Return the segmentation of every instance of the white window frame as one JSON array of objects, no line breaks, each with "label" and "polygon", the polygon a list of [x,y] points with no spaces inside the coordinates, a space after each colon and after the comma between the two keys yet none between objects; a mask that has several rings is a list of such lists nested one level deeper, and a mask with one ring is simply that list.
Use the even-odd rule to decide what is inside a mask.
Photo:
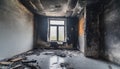
[{"label": "white window frame", "polygon": [[[49,42],[66,42],[67,40],[67,20],[64,18],[48,18],[48,27],[47,40]],[[56,40],[54,41],[50,40],[50,28],[51,24],[50,26],[50,20],[53,20],[64,21],[64,26],[63,24],[64,28],[64,41],[60,41]],[[62,25],[57,25],[60,26]],[[57,37],[59,37],[58,35]]]}]

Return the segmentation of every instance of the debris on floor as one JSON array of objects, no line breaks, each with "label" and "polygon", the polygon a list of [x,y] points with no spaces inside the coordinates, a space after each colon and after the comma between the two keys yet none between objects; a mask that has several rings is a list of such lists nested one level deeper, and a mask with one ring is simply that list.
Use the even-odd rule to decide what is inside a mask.
[{"label": "debris on floor", "polygon": [[21,57],[17,57],[19,58],[15,58],[11,60],[11,62],[15,62],[23,60],[23,58]]},{"label": "debris on floor", "polygon": [[44,55],[51,55],[51,56],[56,54],[53,53],[55,52],[45,52]]},{"label": "debris on floor", "polygon": [[112,69],[111,65],[108,65],[109,69]]},{"label": "debris on floor", "polygon": [[62,67],[66,67],[70,65],[67,63],[61,63],[60,66]]},{"label": "debris on floor", "polygon": [[[120,69],[120,67],[116,65],[112,64],[102,61],[94,59],[92,59],[84,57],[84,56],[80,51],[72,50],[52,50],[48,49],[50,50],[44,49],[45,50],[41,49],[36,49],[38,50],[32,50],[25,53],[23,53],[19,55],[13,57],[6,60],[1,61],[0,64],[0,69],[11,69],[9,68],[14,69]],[[110,66],[108,65],[110,64]]]}]

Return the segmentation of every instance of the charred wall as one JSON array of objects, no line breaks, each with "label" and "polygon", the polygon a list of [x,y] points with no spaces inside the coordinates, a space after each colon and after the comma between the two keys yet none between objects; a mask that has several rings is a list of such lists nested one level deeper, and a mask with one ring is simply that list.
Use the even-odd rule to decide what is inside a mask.
[{"label": "charred wall", "polygon": [[120,64],[120,49],[119,51],[120,47],[120,30],[119,32],[120,28],[120,1],[118,0],[111,0],[111,1],[105,4],[104,4],[102,13],[100,15],[100,23],[101,37],[101,45],[102,43],[101,48],[101,52],[102,52],[101,56],[103,56],[104,53],[104,58],[105,58],[113,62]]},{"label": "charred wall", "polygon": [[102,0],[100,1],[99,1],[95,3],[91,2],[92,3],[87,4],[86,9],[86,20],[85,24],[86,22],[85,31],[85,39],[86,37],[85,44],[86,44],[84,48],[85,50],[85,56],[93,57],[97,57],[99,56],[111,61],[115,63],[120,64],[120,56],[119,52],[120,46],[120,31],[119,33],[120,25],[120,1],[118,0],[105,0],[107,1]]},{"label": "charred wall", "polygon": [[29,50],[32,49],[33,43],[33,16],[23,5],[18,2],[18,0],[0,0],[0,59],[8,58],[21,53]]},{"label": "charred wall", "polygon": [[74,49],[76,49],[77,48],[79,44],[78,37],[78,25],[79,19],[76,17],[70,17],[68,18],[67,19],[67,42],[68,44],[72,44]]},{"label": "charred wall", "polygon": [[49,47],[50,46],[48,42],[47,44],[47,34],[48,26],[48,22],[46,21],[48,21],[46,16],[41,16],[37,14],[36,13],[34,17],[35,19],[34,18],[35,24],[35,32],[36,30],[35,34],[36,32],[35,38],[36,36],[36,47],[34,48],[40,48],[38,47],[44,46]]},{"label": "charred wall", "polygon": [[101,9],[97,8],[101,5],[98,3],[94,3],[96,4],[90,4],[86,6],[86,19],[85,34],[85,39],[86,37],[85,44],[86,42],[85,49],[85,56],[91,57],[95,57],[95,58],[99,56],[99,36],[100,38],[99,29],[99,10]]}]

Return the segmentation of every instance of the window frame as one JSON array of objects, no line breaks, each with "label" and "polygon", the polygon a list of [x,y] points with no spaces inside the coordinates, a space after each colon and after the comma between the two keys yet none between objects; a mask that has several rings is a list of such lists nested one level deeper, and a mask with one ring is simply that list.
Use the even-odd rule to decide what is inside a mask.
[{"label": "window frame", "polygon": [[[67,40],[67,20],[64,18],[48,18],[48,27],[47,40],[49,42],[66,42]],[[50,26],[56,26],[57,28],[57,40],[50,40]],[[59,28],[60,26],[64,26],[64,41],[59,41],[59,34],[58,36],[59,32]],[[64,25],[50,25],[50,20],[63,21],[64,21]]]}]

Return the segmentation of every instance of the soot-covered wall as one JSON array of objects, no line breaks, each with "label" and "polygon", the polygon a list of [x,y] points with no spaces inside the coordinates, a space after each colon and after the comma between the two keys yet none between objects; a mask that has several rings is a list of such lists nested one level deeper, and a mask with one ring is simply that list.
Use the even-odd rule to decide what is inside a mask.
[{"label": "soot-covered wall", "polygon": [[102,55],[102,57],[104,52],[104,54],[106,59],[108,59],[119,64],[120,64],[120,0],[113,0],[109,2],[110,3],[105,4],[103,8],[104,8],[104,9],[100,16],[100,23],[101,33],[102,37],[101,35],[102,41],[102,45],[101,49],[102,47],[102,53],[103,51]]},{"label": "soot-covered wall", "polygon": [[78,37],[78,29],[79,19],[76,17],[69,17],[71,18],[67,18],[67,41],[68,45],[71,44],[72,44],[74,49],[78,48],[79,44]]},{"label": "soot-covered wall", "polygon": [[36,36],[35,34],[36,42],[36,47],[34,48],[37,48],[43,46],[49,47],[50,46],[48,42],[47,41],[47,31],[48,27],[47,29],[48,25],[47,20],[48,22],[47,17],[38,15],[39,14],[35,14],[34,18],[35,24],[35,32]]},{"label": "soot-covered wall", "polygon": [[[43,47],[44,46],[46,48],[50,48],[50,45],[52,45],[48,42],[47,41],[48,36],[47,38],[48,34],[48,19],[51,18],[59,18],[59,17],[48,17],[35,14],[35,23],[36,37],[36,43],[37,45],[35,46],[39,47]],[[76,48],[77,46],[77,44],[78,40],[77,42],[78,38],[77,40],[78,36],[78,26],[77,28],[78,24],[77,26],[78,22],[78,18],[77,17],[73,17],[71,18],[65,18],[67,21],[67,43],[68,45],[73,44],[74,46],[72,47]],[[65,17],[61,17],[60,18],[64,18]]]},{"label": "soot-covered wall", "polygon": [[33,16],[23,5],[18,2],[18,0],[0,0],[0,60],[6,58],[8,58],[21,53],[29,50],[32,49],[33,43]]},{"label": "soot-covered wall", "polygon": [[100,11],[99,7],[98,9],[99,5],[98,3],[94,4],[90,4],[86,6],[86,20],[85,25],[86,23],[85,28],[85,40],[86,38],[85,43],[85,48],[84,46],[85,50],[84,53],[85,51],[85,56],[97,58],[99,55],[99,40],[100,36],[99,29],[99,9]]}]

